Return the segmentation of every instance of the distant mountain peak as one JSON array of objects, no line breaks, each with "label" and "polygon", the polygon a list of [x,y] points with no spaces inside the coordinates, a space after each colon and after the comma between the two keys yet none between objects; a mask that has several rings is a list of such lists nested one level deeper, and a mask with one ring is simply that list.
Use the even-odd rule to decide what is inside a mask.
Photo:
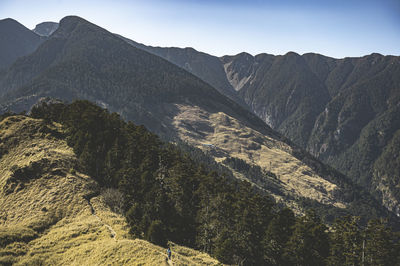
[{"label": "distant mountain peak", "polygon": [[72,24],[80,23],[84,23],[93,24],[88,21],[78,16],[72,15],[64,17],[60,21],[60,26],[67,24],[69,24],[74,23]]},{"label": "distant mountain peak", "polygon": [[0,29],[2,28],[15,27],[13,28],[14,30],[16,26],[17,27],[20,29],[24,28],[25,30],[25,26],[20,23],[17,21],[11,18],[7,18],[0,20]]},{"label": "distant mountain peak", "polygon": [[55,22],[43,22],[41,23],[36,25],[36,27],[32,31],[41,36],[45,36],[47,37],[51,35],[54,31],[56,31],[59,26],[59,24]]},{"label": "distant mountain peak", "polygon": [[285,56],[299,57],[301,56],[297,53],[292,51],[290,51],[286,53]]},{"label": "distant mountain peak", "polygon": [[4,18],[6,19],[2,19],[1,18],[0,23],[9,22],[14,22],[19,24],[19,22],[11,18]]},{"label": "distant mountain peak", "polygon": [[0,20],[0,69],[5,68],[12,64],[16,59],[20,57],[28,54],[34,51],[39,45],[43,40],[39,35],[33,32],[17,21],[9,18],[4,19]]}]

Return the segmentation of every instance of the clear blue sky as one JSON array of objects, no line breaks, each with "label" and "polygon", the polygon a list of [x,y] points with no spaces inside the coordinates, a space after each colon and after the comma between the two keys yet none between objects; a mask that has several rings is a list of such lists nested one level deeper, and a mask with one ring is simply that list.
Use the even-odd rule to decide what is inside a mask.
[{"label": "clear blue sky", "polygon": [[112,1],[98,0],[35,0],[0,0],[0,19],[10,17],[30,28],[43,21],[58,21],[66,15],[78,15],[108,30],[145,44],[155,46],[166,46],[189,47],[215,55],[235,54],[244,51],[254,54],[263,53],[284,54],[291,50],[300,53],[314,52],[338,58],[349,56],[361,56],[375,52],[386,54],[400,55],[400,0],[270,0],[146,0],[116,0]]}]

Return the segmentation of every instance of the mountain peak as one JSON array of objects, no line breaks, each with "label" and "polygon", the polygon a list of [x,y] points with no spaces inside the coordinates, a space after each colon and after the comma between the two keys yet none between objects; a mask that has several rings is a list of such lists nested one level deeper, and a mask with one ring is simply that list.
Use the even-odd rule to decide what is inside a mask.
[{"label": "mountain peak", "polygon": [[2,19],[1,18],[0,23],[5,22],[14,22],[19,23],[17,21],[11,18],[4,18],[6,19]]},{"label": "mountain peak", "polygon": [[73,26],[71,25],[76,26],[76,24],[80,23],[84,23],[91,24],[88,21],[78,16],[72,15],[71,16],[67,16],[61,19],[59,23],[59,25],[60,27]]},{"label": "mountain peak", "polygon": [[17,21],[11,18],[8,18],[0,20],[0,69],[8,66],[14,62],[18,57],[29,54],[37,48],[39,44],[43,41],[40,36],[33,32]]},{"label": "mountain peak", "polygon": [[78,22],[88,22],[88,21],[78,16],[74,15],[68,15],[70,16],[66,16],[60,20],[60,24],[61,24],[73,21]]},{"label": "mountain peak", "polygon": [[90,27],[98,27],[83,18],[76,16],[67,16],[60,20],[58,28],[56,33],[54,34],[58,37],[68,37],[76,28],[76,27],[84,25]]},{"label": "mountain peak", "polygon": [[242,52],[236,55],[236,57],[253,58],[254,57],[250,54],[246,52]]},{"label": "mountain peak", "polygon": [[47,37],[51,35],[54,31],[56,31],[59,25],[58,23],[54,22],[43,22],[41,23],[36,25],[36,26],[33,30],[35,33],[41,36],[45,36]]},{"label": "mountain peak", "polygon": [[301,56],[297,53],[292,51],[287,52],[284,56],[299,57]]},{"label": "mountain peak", "polygon": [[[16,29],[16,27],[20,28],[24,28],[26,27],[17,21],[11,18],[6,18],[1,20],[0,21],[0,29],[4,28],[15,27],[12,29]],[[10,28],[9,30],[11,30]]]}]

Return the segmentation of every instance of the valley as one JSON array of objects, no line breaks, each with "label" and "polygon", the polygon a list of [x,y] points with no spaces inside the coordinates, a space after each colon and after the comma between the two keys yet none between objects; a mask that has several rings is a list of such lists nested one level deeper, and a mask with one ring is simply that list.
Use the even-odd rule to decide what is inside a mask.
[{"label": "valley", "polygon": [[[0,263],[7,265],[123,264],[134,265],[298,265],[341,265],[352,256],[358,264],[366,258],[391,264],[398,258],[398,229],[400,225],[399,171],[400,93],[400,62],[398,57],[373,54],[358,58],[337,59],[310,53],[301,55],[292,52],[282,55],[240,53],[236,55],[217,57],[188,48],[167,48],[147,46],[110,32],[78,16],[67,16],[58,23],[44,22],[31,31],[12,19],[0,20],[0,33],[6,41],[1,41],[0,65]],[[165,246],[173,247],[173,261],[165,261]]]}]

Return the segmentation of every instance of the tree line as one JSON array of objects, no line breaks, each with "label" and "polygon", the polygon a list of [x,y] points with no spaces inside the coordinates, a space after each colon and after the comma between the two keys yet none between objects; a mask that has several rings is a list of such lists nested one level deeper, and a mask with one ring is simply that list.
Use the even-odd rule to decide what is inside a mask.
[{"label": "tree line", "polygon": [[[70,104],[43,102],[32,109],[31,117],[43,119],[48,123],[57,122],[63,124],[65,137],[79,159],[81,170],[95,179],[102,187],[116,189],[125,196],[122,210],[130,227],[130,234],[134,237],[146,239],[163,247],[170,241],[207,252],[224,263],[243,265],[398,265],[400,251],[399,234],[391,230],[384,220],[372,220],[362,228],[357,217],[347,216],[338,219],[328,227],[314,211],[310,210],[303,216],[297,218],[290,209],[278,207],[270,197],[252,187],[248,182],[236,180],[220,172],[211,171],[198,160],[194,161],[188,154],[182,151],[175,145],[163,142],[144,127],[123,121],[118,114],[109,112],[87,101],[77,101]],[[231,161],[230,164],[240,164],[240,161]]]}]

